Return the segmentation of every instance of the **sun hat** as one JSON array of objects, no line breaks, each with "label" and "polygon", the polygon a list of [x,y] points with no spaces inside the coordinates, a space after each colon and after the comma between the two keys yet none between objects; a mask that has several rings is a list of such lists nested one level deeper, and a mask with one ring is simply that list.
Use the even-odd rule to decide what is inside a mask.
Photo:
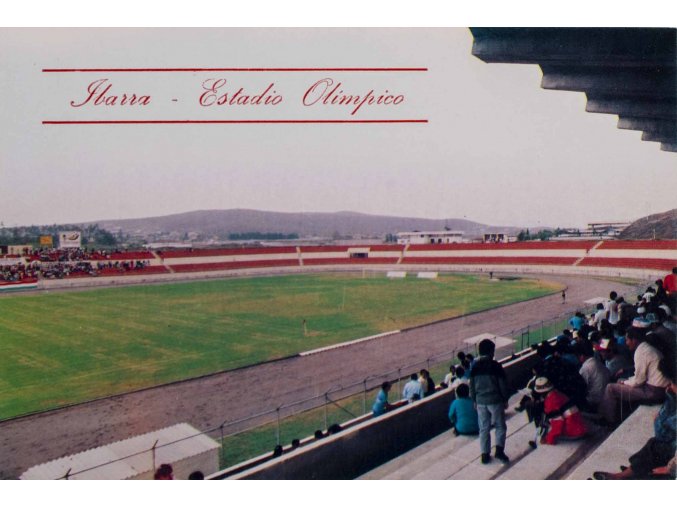
[{"label": "sun hat", "polygon": [[660,321],[655,313],[648,313],[645,318],[649,323],[657,323]]},{"label": "sun hat", "polygon": [[552,383],[550,382],[548,378],[544,377],[538,377],[535,382],[534,391],[538,393],[545,393],[551,391],[554,387]]},{"label": "sun hat", "polygon": [[633,319],[632,326],[636,328],[645,329],[650,327],[650,323],[647,319],[640,317],[636,317],[638,318]]}]

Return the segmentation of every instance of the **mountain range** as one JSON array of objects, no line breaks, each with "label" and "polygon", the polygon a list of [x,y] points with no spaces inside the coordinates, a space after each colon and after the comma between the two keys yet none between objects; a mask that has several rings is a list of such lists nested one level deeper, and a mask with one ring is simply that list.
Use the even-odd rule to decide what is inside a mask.
[{"label": "mountain range", "polygon": [[388,234],[406,231],[437,231],[446,229],[462,231],[469,237],[479,236],[486,232],[502,232],[516,235],[521,228],[487,225],[463,219],[430,219],[374,215],[345,211],[330,213],[304,212],[290,213],[240,209],[228,210],[202,210],[164,216],[133,219],[100,220],[95,223],[108,230],[139,237],[164,236],[182,236],[188,234],[199,234],[205,236],[226,237],[230,234],[253,232],[291,234],[296,234],[301,238],[317,237],[324,238],[349,237],[383,237]]},{"label": "mountain range", "polygon": [[624,229],[620,235],[620,239],[677,239],[677,209],[673,209],[666,212],[650,215],[637,220],[631,223],[628,227]]}]

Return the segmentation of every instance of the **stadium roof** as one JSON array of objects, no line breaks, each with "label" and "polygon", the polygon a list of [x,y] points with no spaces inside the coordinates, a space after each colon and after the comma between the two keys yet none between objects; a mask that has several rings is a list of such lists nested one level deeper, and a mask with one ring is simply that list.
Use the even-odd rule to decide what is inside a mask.
[{"label": "stadium roof", "polygon": [[663,151],[677,152],[677,87],[676,74],[677,52],[677,29],[667,28],[470,28],[474,39],[472,54],[487,63],[508,63],[539,64],[543,73],[541,87],[545,89],[585,92],[587,99],[586,111],[619,115],[618,128],[642,131],[642,140],[659,142]]}]

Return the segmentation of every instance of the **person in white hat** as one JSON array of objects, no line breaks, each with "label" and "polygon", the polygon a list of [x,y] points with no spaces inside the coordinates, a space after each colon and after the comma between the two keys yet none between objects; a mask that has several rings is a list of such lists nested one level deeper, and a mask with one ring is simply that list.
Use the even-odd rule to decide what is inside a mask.
[{"label": "person in white hat", "polygon": [[584,437],[587,433],[587,428],[578,407],[564,394],[557,390],[547,377],[540,377],[535,380],[534,392],[544,397],[544,403],[543,410],[546,416],[546,422],[549,427],[546,434],[541,438],[541,443],[555,445],[558,439],[562,438],[567,439],[576,439]]}]

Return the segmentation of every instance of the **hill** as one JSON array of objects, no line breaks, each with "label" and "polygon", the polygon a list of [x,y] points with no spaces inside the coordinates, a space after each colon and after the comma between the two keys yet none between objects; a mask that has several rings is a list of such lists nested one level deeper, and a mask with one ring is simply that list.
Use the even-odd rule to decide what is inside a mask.
[{"label": "hill", "polygon": [[228,210],[204,210],[164,216],[135,219],[111,220],[103,220],[95,222],[102,228],[138,237],[169,236],[179,237],[192,234],[198,234],[202,236],[226,238],[230,234],[252,232],[295,234],[302,238],[315,237],[327,238],[350,237],[373,237],[382,238],[386,235],[404,231],[423,230],[442,230],[446,227],[452,230],[460,230],[470,236],[480,235],[485,232],[507,232],[515,235],[520,230],[515,227],[497,227],[462,219],[427,219],[373,215],[351,212],[321,213],[287,213],[240,209]]},{"label": "hill", "polygon": [[619,237],[621,239],[677,239],[677,208],[666,212],[647,216],[635,221],[622,231]]}]

